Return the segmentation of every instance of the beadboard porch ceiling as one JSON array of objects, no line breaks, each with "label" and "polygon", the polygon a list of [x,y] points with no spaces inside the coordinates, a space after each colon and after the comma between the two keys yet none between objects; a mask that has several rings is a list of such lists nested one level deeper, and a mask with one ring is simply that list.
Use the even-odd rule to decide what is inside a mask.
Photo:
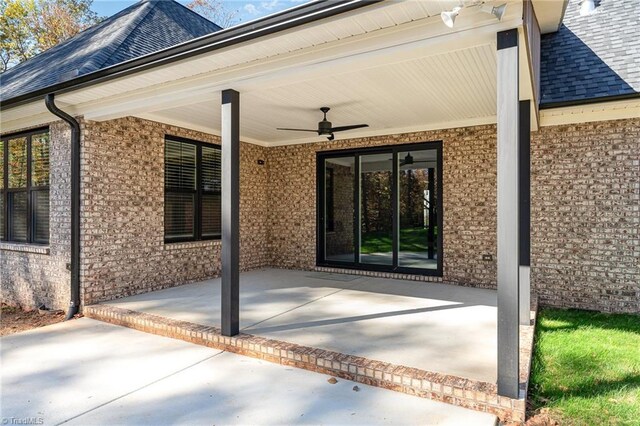
[{"label": "beadboard porch ceiling", "polygon": [[[319,107],[331,107],[328,118],[336,126],[366,122],[371,127],[335,134],[338,139],[496,123],[496,32],[512,28],[522,28],[522,2],[510,0],[502,22],[472,6],[458,16],[454,29],[446,28],[439,13],[456,5],[457,1],[422,1],[385,2],[296,28],[232,48],[228,48],[57,96],[57,102],[64,110],[91,120],[101,121],[128,116],[134,116],[216,134],[220,128],[220,91],[229,88],[239,91],[241,96],[241,140],[267,146],[323,141],[322,137],[309,133],[277,131],[277,127],[315,128],[322,117]],[[52,117],[41,104],[27,104],[3,112],[2,126],[7,131],[31,125],[51,121]],[[531,99],[531,86],[524,37],[521,33],[521,82],[520,99]]]}]

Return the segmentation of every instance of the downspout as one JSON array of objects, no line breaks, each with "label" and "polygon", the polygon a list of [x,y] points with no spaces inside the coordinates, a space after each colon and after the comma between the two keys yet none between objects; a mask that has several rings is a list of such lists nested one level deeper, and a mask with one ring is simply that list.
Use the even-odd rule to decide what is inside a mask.
[{"label": "downspout", "polygon": [[45,96],[45,103],[47,108],[50,112],[68,123],[71,129],[71,261],[70,266],[71,273],[70,296],[70,303],[65,320],[70,320],[79,312],[80,302],[80,125],[72,116],[59,109],[55,104],[54,98],[54,94],[51,93]]}]

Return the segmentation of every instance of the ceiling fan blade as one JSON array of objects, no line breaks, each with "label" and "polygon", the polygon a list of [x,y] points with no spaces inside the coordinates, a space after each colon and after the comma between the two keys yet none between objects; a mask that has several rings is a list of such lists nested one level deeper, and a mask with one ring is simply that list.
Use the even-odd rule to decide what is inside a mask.
[{"label": "ceiling fan blade", "polygon": [[318,133],[318,131],[317,130],[305,129],[287,128],[277,128],[277,130],[292,131],[309,132]]},{"label": "ceiling fan blade", "polygon": [[367,127],[369,127],[369,125],[367,124],[360,124],[356,125],[350,125],[346,126],[334,127],[330,130],[333,132],[337,132],[355,129]]}]

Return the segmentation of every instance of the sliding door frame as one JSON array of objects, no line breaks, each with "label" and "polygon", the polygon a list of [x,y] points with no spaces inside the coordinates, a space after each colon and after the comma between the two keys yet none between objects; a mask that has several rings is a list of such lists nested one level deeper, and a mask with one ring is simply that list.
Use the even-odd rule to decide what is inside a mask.
[{"label": "sliding door frame", "polygon": [[[414,143],[338,150],[320,151],[316,153],[316,265],[322,267],[332,267],[350,269],[434,276],[442,276],[444,252],[443,239],[443,219],[444,215],[443,200],[443,169],[442,140]],[[438,233],[437,238],[437,269],[415,268],[398,266],[399,238],[399,176],[398,153],[412,150],[436,150],[437,166],[437,175],[436,190],[438,195],[436,204]],[[392,173],[392,244],[393,260],[392,265],[363,264],[359,261],[361,224],[361,196],[360,156],[374,153],[391,153],[393,158]],[[326,206],[325,193],[325,165],[327,159],[354,156],[354,257],[353,262],[325,261],[326,238],[325,233],[325,211]]]}]

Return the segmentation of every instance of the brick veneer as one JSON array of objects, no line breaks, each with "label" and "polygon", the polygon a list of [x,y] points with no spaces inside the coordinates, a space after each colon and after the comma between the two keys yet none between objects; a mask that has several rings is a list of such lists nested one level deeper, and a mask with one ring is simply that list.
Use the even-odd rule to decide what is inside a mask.
[{"label": "brick veneer", "polygon": [[291,366],[430,399],[497,415],[501,421],[522,423],[525,418],[525,405],[531,361],[537,305],[535,300],[532,305],[531,326],[520,326],[520,399],[514,399],[498,396],[496,384],[413,368],[361,357],[243,333],[233,337],[222,336],[219,327],[203,325],[121,308],[105,304],[86,306],[85,313],[88,317],[146,332],[174,338],[284,365]]},{"label": "brick veneer", "polygon": [[[351,255],[353,258],[354,250],[354,234],[353,230],[354,222],[354,171],[352,167],[336,164],[332,164],[330,168],[332,170],[334,182],[332,193],[333,201],[334,225],[333,230],[327,230],[325,243],[327,254],[336,255]],[[329,189],[327,189],[327,197],[329,197]]]},{"label": "brick veneer", "polygon": [[590,309],[612,312],[640,313],[640,118],[632,119],[550,127],[546,127],[533,134],[531,151],[532,165],[532,215],[531,280],[542,304],[563,307]]},{"label": "brick veneer", "polygon": [[[269,210],[269,253],[271,266],[294,269],[311,269],[315,268],[316,250],[316,153],[319,151],[443,140],[443,171],[444,235],[443,279],[448,282],[485,288],[496,288],[496,126],[488,125],[427,132],[353,139],[308,144],[273,147],[268,150],[269,178],[269,198],[273,201]],[[492,254],[494,261],[482,261],[482,254]]]},{"label": "brick veneer", "polygon": [[28,308],[34,308],[42,304],[49,308],[58,309],[66,309],[70,299],[70,273],[66,268],[70,251],[70,221],[68,213],[70,204],[70,131],[68,125],[61,122],[51,123],[49,130],[50,134],[50,241],[47,247],[6,243],[0,243],[0,279],[3,302]]},{"label": "brick veneer", "polygon": [[[617,312],[640,312],[640,118],[574,125],[546,127],[532,134],[532,285],[542,304]],[[496,128],[492,125],[269,148],[243,143],[241,150],[241,265],[244,270],[264,266],[315,269],[316,221],[316,151],[443,140],[444,275],[434,280],[488,288],[496,287]],[[131,117],[99,123],[82,121],[82,217],[82,275],[85,303],[92,303],[216,276],[220,270],[218,241],[164,245],[163,238],[163,140],[165,133],[219,144],[219,137]],[[57,121],[51,125],[51,240],[49,254],[7,250],[0,245],[0,259],[3,301],[31,306],[42,303],[55,308],[65,308],[68,302],[69,273],[65,268],[69,254],[69,133],[67,125]],[[482,254],[493,254],[493,261],[482,261]],[[257,165],[257,159],[266,159],[266,165]]]},{"label": "brick veneer", "polygon": [[[137,118],[129,117],[105,122],[86,122],[82,185],[83,212],[82,235],[82,279],[84,290],[84,303],[88,304],[217,276],[220,270],[220,241],[208,241],[168,244],[164,244],[164,135],[180,136],[219,145],[219,137]],[[267,205],[266,182],[266,167],[257,164],[257,159],[264,159],[264,147],[242,143],[241,152],[241,266],[243,270],[265,266],[268,260],[265,247],[266,233],[265,221]]]}]

